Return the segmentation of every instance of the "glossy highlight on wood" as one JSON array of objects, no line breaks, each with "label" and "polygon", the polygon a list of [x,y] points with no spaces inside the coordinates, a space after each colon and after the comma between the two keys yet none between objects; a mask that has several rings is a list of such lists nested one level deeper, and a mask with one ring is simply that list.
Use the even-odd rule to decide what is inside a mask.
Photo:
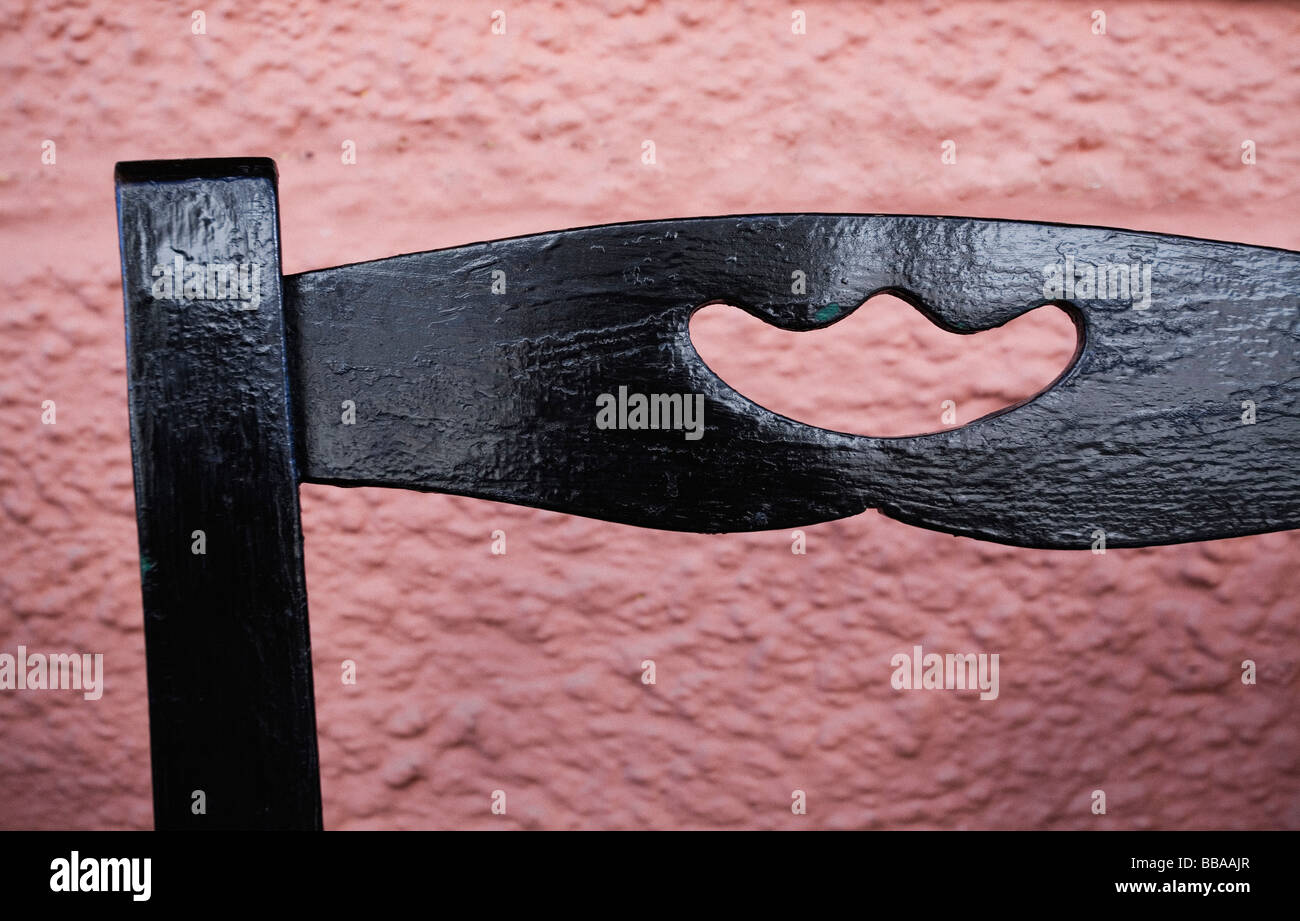
[{"label": "glossy highlight on wood", "polygon": [[[303,478],[311,482],[415,488],[497,500],[659,529],[716,532],[789,528],[849,516],[872,507],[912,525],[1029,548],[1088,549],[1103,531],[1108,546],[1143,546],[1267,532],[1300,525],[1300,477],[1291,455],[1300,438],[1297,309],[1300,255],[1282,250],[1115,229],[1008,221],[885,215],[750,215],[599,226],[452,248],[289,276],[284,282]],[[968,334],[1000,325],[1044,303],[1061,303],[1079,325],[1080,350],[1063,376],[1029,402],[948,431],[908,438],[855,437],[798,423],[764,409],[734,391],[704,365],[689,341],[689,316],[702,305],[723,300],[786,330],[830,327],[879,291],[904,296],[946,330]],[[596,422],[599,397],[623,389],[632,394],[704,396],[704,434],[694,441],[670,430],[600,429]],[[356,424],[340,422],[343,401],[356,404]]]}]

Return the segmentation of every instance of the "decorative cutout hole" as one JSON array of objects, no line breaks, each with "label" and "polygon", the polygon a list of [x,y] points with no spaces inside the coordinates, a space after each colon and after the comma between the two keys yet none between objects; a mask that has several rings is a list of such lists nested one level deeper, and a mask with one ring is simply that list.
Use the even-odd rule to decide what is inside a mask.
[{"label": "decorative cutout hole", "polygon": [[937,326],[906,301],[888,294],[877,294],[840,322],[824,329],[799,332],[782,330],[727,304],[711,304],[693,314],[690,327],[691,341],[707,365],[728,385],[760,405],[789,418],[826,429],[876,437],[901,437],[932,433],[965,425],[983,416],[1019,405],[1045,390],[1072,364],[1080,338],[1072,317],[1055,303],[1041,306],[997,328],[972,334],[951,333]]}]

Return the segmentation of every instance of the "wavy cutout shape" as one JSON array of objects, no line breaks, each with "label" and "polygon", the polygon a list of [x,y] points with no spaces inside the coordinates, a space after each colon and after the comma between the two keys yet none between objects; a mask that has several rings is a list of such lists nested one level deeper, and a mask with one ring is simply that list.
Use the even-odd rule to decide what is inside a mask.
[{"label": "wavy cutout shape", "polygon": [[785,331],[731,305],[716,303],[700,308],[691,318],[690,339],[704,363],[728,385],[757,404],[796,421],[839,432],[877,437],[905,437],[947,430],[1021,405],[1051,387],[1075,362],[1081,342],[1077,321],[1064,306],[1052,303],[1032,309],[999,327],[971,334],[952,333],[935,324],[923,311],[894,294],[875,294],[829,327],[806,331]]}]

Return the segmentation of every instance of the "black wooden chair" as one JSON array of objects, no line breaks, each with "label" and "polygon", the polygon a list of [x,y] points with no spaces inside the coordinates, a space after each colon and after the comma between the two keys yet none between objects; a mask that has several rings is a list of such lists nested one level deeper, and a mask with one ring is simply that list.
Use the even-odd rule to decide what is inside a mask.
[{"label": "black wooden chair", "polygon": [[[874,215],[758,215],[613,225],[503,240],[282,277],[275,165],[266,159],[123,162],[117,170],[130,410],[146,634],[155,817],[158,828],[321,828],[321,809],[298,483],[396,486],[487,498],[656,528],[710,532],[788,528],[875,509],[912,524],[1021,546],[1091,549],[1100,530],[1111,548],[1262,532],[1298,524],[1300,409],[1294,331],[1300,260],[1293,252],[1110,229],[953,218]],[[820,430],[766,411],[732,390],[703,364],[689,342],[689,315],[703,304],[724,300],[788,330],[832,325],[880,290],[903,295],[945,329],[967,333],[994,327],[1046,302],[1063,304],[1078,324],[1081,344],[1068,371],[1033,401],[948,432],[883,440]],[[1258,424],[1242,424],[1243,403],[1259,404]]]}]

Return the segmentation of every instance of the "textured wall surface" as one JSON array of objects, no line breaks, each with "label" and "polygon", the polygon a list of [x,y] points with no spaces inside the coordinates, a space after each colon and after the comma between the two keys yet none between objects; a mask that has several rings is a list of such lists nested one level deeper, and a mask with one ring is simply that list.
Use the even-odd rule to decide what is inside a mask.
[{"label": "textured wall surface", "polygon": [[[0,828],[148,827],[151,822],[147,711],[112,172],[120,158],[268,155],[279,161],[286,272],[528,232],[614,221],[757,211],[891,211],[1098,223],[1300,249],[1300,8],[1263,3],[802,3],[807,34],[792,34],[791,6],[723,2],[473,3],[204,4],[206,34],[174,3],[11,2],[0,13],[0,259],[0,651],[103,652],[107,690],[97,702],[72,692],[0,691]],[[446,496],[312,486],[302,489],[326,827],[623,828],[1203,828],[1300,828],[1300,536],[1290,533],[1098,555],[1014,549],[915,530],[872,513],[807,530],[807,554],[793,555],[788,532],[711,536],[665,534]],[[1037,392],[1069,361],[1074,330],[1052,307],[972,338],[943,334],[903,303],[883,297],[824,333],[787,335],[722,306],[696,318],[701,351],[725,379],[765,404],[808,421],[880,435],[939,429],[941,401],[955,401],[958,424]],[[1000,655],[1000,696],[892,689],[890,658],[912,649]],[[490,813],[492,790],[507,792],[506,815]],[[1258,684],[1242,684],[1243,659],[1258,663]],[[357,662],[357,684],[342,684],[342,660]],[[791,813],[793,790],[806,792],[807,815]],[[956,163],[941,163],[942,141],[956,142]],[[496,529],[506,532],[506,555],[490,552]],[[1095,7],[1107,13],[1105,35],[1093,34]],[[641,682],[645,659],[655,660],[656,684]],[[1105,816],[1090,809],[1097,789],[1108,796]],[[506,12],[505,35],[491,32],[496,8]],[[41,424],[46,400],[57,404],[56,424]]]}]

